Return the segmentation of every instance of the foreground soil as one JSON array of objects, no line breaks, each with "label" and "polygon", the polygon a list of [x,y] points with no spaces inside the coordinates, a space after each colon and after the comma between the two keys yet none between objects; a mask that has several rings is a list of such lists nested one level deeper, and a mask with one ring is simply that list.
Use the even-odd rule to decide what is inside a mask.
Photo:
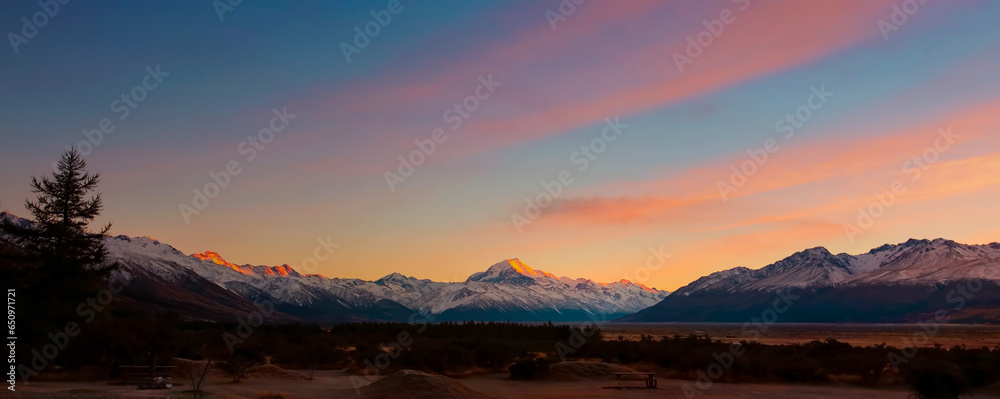
[{"label": "foreground soil", "polygon": [[[469,389],[493,398],[513,399],[518,398],[684,398],[684,385],[694,385],[691,381],[659,379],[659,390],[628,389],[606,389],[619,386],[612,377],[598,377],[573,381],[511,381],[506,374],[488,374],[453,380]],[[210,398],[257,398],[261,393],[270,391],[283,394],[287,399],[324,398],[359,398],[349,375],[339,371],[317,371],[313,380],[298,380],[280,379],[264,376],[251,378],[236,384],[221,378],[211,377],[203,387],[207,394],[199,397]],[[902,387],[872,389],[864,387],[829,385],[753,384],[726,384],[716,383],[697,397],[712,398],[891,398],[908,399],[910,394]],[[85,382],[36,382],[28,386],[18,385],[16,393],[6,392],[5,398],[114,398],[118,399],[137,398],[194,398],[193,394],[183,391],[190,388],[190,380],[174,380],[181,385],[170,391],[139,391],[132,387],[109,385],[105,381]],[[1000,398],[996,391],[978,395],[974,398]],[[622,385],[640,387],[642,382],[631,382]],[[404,390],[398,397],[408,397]]]}]

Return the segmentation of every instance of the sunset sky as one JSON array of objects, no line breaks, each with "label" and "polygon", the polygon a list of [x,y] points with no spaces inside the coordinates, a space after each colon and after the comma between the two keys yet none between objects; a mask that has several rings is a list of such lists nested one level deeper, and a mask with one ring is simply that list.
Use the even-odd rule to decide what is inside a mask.
[{"label": "sunset sky", "polygon": [[[24,42],[12,40],[42,7],[32,1],[4,2],[0,26],[8,39],[0,54],[0,207],[23,217],[31,176],[51,173],[51,163],[108,119],[115,129],[85,150],[90,169],[101,172],[105,210],[97,222],[114,222],[113,234],[150,235],[187,253],[214,250],[233,263],[302,266],[324,240],[340,245],[310,273],[372,280],[393,272],[441,281],[461,281],[503,259],[514,258],[557,275],[612,281],[624,278],[671,291],[705,274],[737,266],[759,268],[802,249],[819,246],[854,254],[912,238],[946,238],[974,245],[1000,240],[1000,23],[1000,1],[912,1],[852,0],[806,1],[588,1],[571,8],[572,1],[401,2],[391,13],[391,1],[348,1],[244,2],[230,9],[216,9],[211,1],[173,2],[161,8],[150,2],[69,2]],[[241,170],[198,212],[193,197],[230,165]],[[652,249],[674,255],[653,271],[644,269]],[[271,126],[278,130],[268,144],[243,142]],[[540,215],[526,217],[526,202],[541,198]],[[362,48],[354,39],[366,27],[377,32]],[[872,209],[871,224],[859,220],[859,208]],[[400,156],[418,160],[410,175]],[[287,110],[286,126],[273,110]],[[607,126],[617,118],[621,134]]]}]

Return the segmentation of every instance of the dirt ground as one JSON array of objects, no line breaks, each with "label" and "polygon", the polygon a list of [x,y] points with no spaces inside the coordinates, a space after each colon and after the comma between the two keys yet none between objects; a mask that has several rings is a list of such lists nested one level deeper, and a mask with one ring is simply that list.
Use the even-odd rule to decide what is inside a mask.
[{"label": "dirt ground", "polygon": [[[619,386],[613,378],[604,377],[578,381],[511,381],[506,374],[487,374],[456,380],[469,388],[496,398],[516,399],[567,398],[685,398],[684,387],[694,382],[659,378],[658,390],[621,390],[604,388]],[[313,380],[292,381],[269,378],[252,378],[239,383],[232,383],[225,379],[213,378],[206,382],[204,388],[208,393],[204,398],[257,398],[260,393],[268,391],[282,393],[287,399],[328,398],[357,398],[350,376],[340,371],[318,371]],[[873,389],[850,386],[771,384],[713,384],[698,397],[711,398],[889,398],[907,399],[909,395],[903,387]],[[36,382],[29,386],[19,385],[17,393],[5,392],[5,397],[18,398],[113,398],[117,399],[194,398],[193,394],[182,392],[190,387],[190,381],[181,379],[174,381],[183,385],[171,391],[138,391],[133,387],[108,385],[104,382]],[[1000,398],[995,393],[975,395],[975,398]],[[626,385],[640,387],[641,382],[635,381]]]}]

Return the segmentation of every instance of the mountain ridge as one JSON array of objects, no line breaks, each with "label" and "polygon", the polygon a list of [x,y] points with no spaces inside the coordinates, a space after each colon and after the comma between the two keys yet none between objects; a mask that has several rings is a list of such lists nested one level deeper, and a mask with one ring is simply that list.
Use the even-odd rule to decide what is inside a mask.
[{"label": "mountain ridge", "polygon": [[781,316],[784,322],[907,322],[917,320],[921,314],[933,313],[953,299],[952,291],[969,284],[983,284],[985,290],[969,301],[969,307],[955,310],[964,320],[980,322],[1000,322],[1000,318],[987,320],[983,314],[1000,315],[1000,301],[1000,243],[973,245],[938,238],[934,239],[911,239],[898,244],[885,244],[860,255],[834,254],[822,247],[810,248],[758,269],[738,267],[712,273],[682,287],[656,305],[625,317],[621,321],[740,322],[759,316],[779,291],[802,298],[790,312]]},{"label": "mountain ridge", "polygon": [[[182,296],[169,284],[181,284],[195,291],[204,291],[216,286],[253,303],[272,302],[281,317],[310,321],[329,322],[372,320],[405,321],[414,313],[434,313],[443,320],[576,321],[580,320],[616,318],[655,304],[669,293],[629,282],[603,284],[587,279],[571,279],[535,269],[516,258],[499,262],[485,271],[474,273],[467,281],[446,283],[411,277],[395,272],[374,281],[349,278],[329,278],[314,274],[302,274],[287,264],[279,266],[238,265],[228,261],[216,252],[209,251],[188,255],[152,237],[133,237],[119,235],[104,239],[111,260],[124,266],[114,273],[127,279],[140,281],[147,286],[146,293],[171,293],[172,297]],[[146,296],[145,300],[152,303],[177,303],[179,308],[189,309],[198,306],[189,299]],[[21,223],[31,223],[13,215],[4,215]],[[233,309],[247,309],[247,303],[241,303]],[[202,318],[206,312],[192,312]],[[226,308],[206,303],[206,307]],[[475,281],[479,275],[485,281]]]}]

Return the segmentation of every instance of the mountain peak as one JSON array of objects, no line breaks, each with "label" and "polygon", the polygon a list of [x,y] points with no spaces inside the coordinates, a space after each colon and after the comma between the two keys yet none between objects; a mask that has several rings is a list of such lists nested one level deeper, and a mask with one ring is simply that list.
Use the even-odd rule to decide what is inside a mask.
[{"label": "mountain peak", "polygon": [[514,258],[506,260],[507,264],[514,270],[520,274],[531,277],[549,277],[555,279],[559,279],[555,275],[541,270],[537,270],[530,267],[518,258]]},{"label": "mountain peak", "polygon": [[244,269],[237,265],[227,261],[218,253],[213,251],[206,251],[204,252],[190,255],[199,259],[210,261],[214,263],[234,270],[240,273],[245,274],[252,274],[252,272]]},{"label": "mountain peak", "polygon": [[826,247],[822,246],[817,246],[819,247],[810,248],[802,251],[797,254],[807,255],[822,256],[833,255]]},{"label": "mountain peak", "polygon": [[292,275],[299,275],[289,264],[284,264],[280,266],[254,266],[250,268],[255,272],[258,272],[267,275],[287,276]]},{"label": "mountain peak", "polygon": [[559,281],[559,278],[552,274],[541,270],[533,269],[518,258],[512,258],[496,263],[484,272],[478,272],[469,277],[468,281],[497,282],[505,282],[520,285],[529,285],[536,284],[536,280],[545,280],[550,279]]},{"label": "mountain peak", "polygon": [[[237,265],[226,260],[219,254],[213,251],[204,251],[206,252],[190,255],[193,257],[203,260],[210,261],[218,265],[224,266],[240,273],[250,275],[255,274],[259,275],[278,276],[284,277],[291,276],[301,276],[301,274],[294,270],[290,265],[286,264],[278,266],[263,266]],[[323,277],[317,274],[312,276]]]},{"label": "mountain peak", "polygon": [[[620,283],[626,285],[633,285],[638,287],[648,292],[655,293],[659,292],[658,290],[647,286],[643,284],[631,281],[627,279],[622,279],[617,283]],[[599,283],[606,286],[608,284]]]},{"label": "mountain peak", "polygon": [[410,278],[398,272],[394,272],[390,274],[383,277],[382,279],[392,279],[396,280],[403,279],[408,279]]},{"label": "mountain peak", "polygon": [[389,282],[400,283],[405,283],[416,279],[409,277],[397,272],[394,272],[381,278],[375,281],[376,284],[380,284],[384,285],[384,284]]},{"label": "mountain peak", "polygon": [[4,211],[0,211],[0,220],[5,219],[16,225],[23,227],[28,227],[33,225],[34,223],[33,221],[19,217],[11,213]]}]

